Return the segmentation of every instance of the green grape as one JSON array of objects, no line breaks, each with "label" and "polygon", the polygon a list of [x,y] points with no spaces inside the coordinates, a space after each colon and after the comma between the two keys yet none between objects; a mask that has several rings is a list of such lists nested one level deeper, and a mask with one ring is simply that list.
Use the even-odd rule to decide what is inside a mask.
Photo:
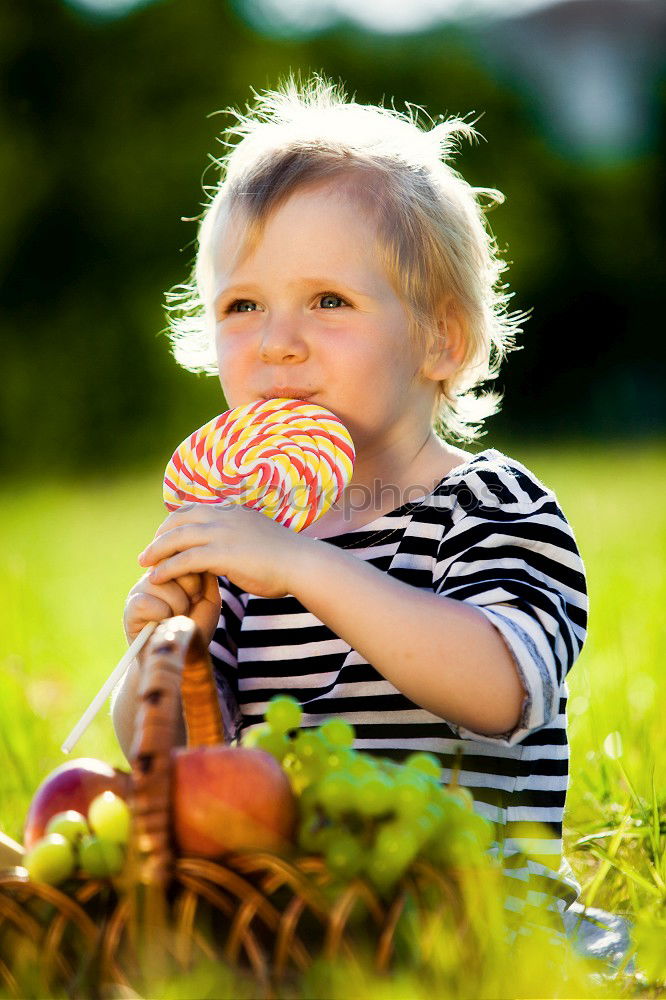
[{"label": "green grape", "polygon": [[76,865],[75,853],[71,842],[59,833],[51,833],[38,841],[30,851],[26,853],[23,863],[33,881],[46,883],[52,885],[57,885],[69,878],[74,872]]},{"label": "green grape", "polygon": [[285,733],[300,726],[302,715],[302,708],[296,699],[287,695],[279,695],[272,698],[267,707],[265,714],[266,721],[276,733]]},{"label": "green grape", "polygon": [[365,858],[363,849],[357,838],[343,831],[331,837],[325,851],[326,864],[332,874],[343,880],[352,878],[360,872],[363,867]]},{"label": "green grape", "polygon": [[325,772],[322,763],[318,760],[313,760],[306,762],[299,762],[300,770],[300,783],[302,788],[308,788],[318,783]]},{"label": "green grape", "polygon": [[75,848],[82,837],[90,832],[85,816],[80,812],[73,810],[67,810],[58,813],[51,817],[46,827],[46,834],[50,834],[54,833],[59,834],[69,841]]},{"label": "green grape", "polygon": [[419,850],[435,835],[435,829],[432,823],[428,819],[424,811],[412,820],[411,829],[417,841]]},{"label": "green grape", "polygon": [[93,832],[101,839],[122,845],[127,843],[129,837],[131,817],[129,808],[126,802],[111,791],[105,791],[93,799],[89,806],[88,813],[88,822]]},{"label": "green grape", "polygon": [[432,754],[425,752],[417,752],[409,755],[405,761],[405,766],[414,769],[439,781],[442,775],[443,769],[436,757]]},{"label": "green grape", "polygon": [[361,778],[378,774],[382,774],[382,772],[374,760],[362,752],[353,751],[348,766],[349,772],[356,778]]},{"label": "green grape", "polygon": [[373,756],[368,758],[384,773],[387,774],[390,778],[394,779],[397,775],[403,771],[403,766],[397,762],[388,758],[377,758]]},{"label": "green grape", "polygon": [[299,811],[302,816],[307,813],[316,811],[318,807],[317,804],[317,790],[315,784],[309,784],[303,791],[300,796],[298,801]]},{"label": "green grape", "polygon": [[425,808],[430,799],[430,785],[426,778],[415,769],[404,768],[396,775],[393,796],[393,804],[398,813],[406,817],[410,818]]},{"label": "green grape", "polygon": [[374,850],[377,857],[385,860],[404,870],[409,865],[416,855],[420,846],[419,841],[413,830],[402,822],[396,820],[385,823],[378,831],[375,841]]},{"label": "green grape", "polygon": [[474,832],[461,829],[455,831],[454,835],[443,835],[430,845],[428,851],[428,857],[436,863],[449,867],[462,868],[471,866],[476,867],[484,863],[486,856]]},{"label": "green grape", "polygon": [[463,803],[460,797],[452,794],[446,786],[440,786],[438,793],[434,800],[437,804],[447,812],[458,812],[466,808]]},{"label": "green grape", "polygon": [[243,734],[242,741],[242,746],[246,748],[261,749],[271,754],[278,762],[282,762],[284,757],[290,749],[289,741],[284,733],[275,732],[267,723],[262,723]]},{"label": "green grape", "polygon": [[354,742],[355,732],[353,726],[344,720],[339,718],[332,718],[323,723],[320,727],[320,731],[327,741],[336,747],[351,748]]},{"label": "green grape", "polygon": [[308,825],[304,825],[299,828],[298,835],[298,845],[301,851],[310,854],[321,854],[325,851],[328,840],[328,833],[325,829]]},{"label": "green grape", "polygon": [[321,773],[325,769],[329,748],[317,729],[302,729],[297,734],[292,743],[292,750],[304,766],[310,767],[314,773]]},{"label": "green grape", "polygon": [[404,872],[404,866],[398,863],[393,859],[377,854],[376,850],[371,850],[365,865],[365,873],[381,894],[387,895]]},{"label": "green grape", "polygon": [[428,792],[428,800],[435,803],[439,801],[441,791],[443,787],[438,779],[422,772],[417,771],[414,773],[419,773],[424,778]]},{"label": "green grape", "polygon": [[83,870],[91,877],[102,878],[117,875],[122,869],[124,861],[124,852],[119,844],[94,835],[90,835],[83,838],[80,848],[80,863]]},{"label": "green grape", "polygon": [[378,771],[377,773],[370,773],[356,779],[354,802],[356,809],[362,816],[377,817],[389,811],[393,805],[394,785],[387,776]]},{"label": "green grape", "polygon": [[446,789],[449,795],[458,800],[460,804],[473,811],[474,805],[474,800],[471,791],[467,788],[458,785],[454,788],[449,787]]},{"label": "green grape", "polygon": [[446,811],[440,803],[436,802],[429,802],[423,811],[423,817],[430,826],[434,832],[444,826],[446,819]]},{"label": "green grape", "polygon": [[442,834],[441,834],[429,839],[422,847],[420,853],[420,857],[436,866],[439,866],[443,863],[440,861],[441,847],[441,838]]},{"label": "green grape", "polygon": [[326,775],[316,786],[317,801],[321,804],[330,816],[334,818],[353,808],[355,801],[355,780],[351,775],[341,772],[333,772]]},{"label": "green grape", "polygon": [[445,818],[445,826],[448,831],[463,829],[468,825],[471,816],[475,815],[473,808],[467,805],[467,800],[456,794],[452,794],[447,788],[441,788],[439,793],[435,801],[438,806],[444,810]]},{"label": "green grape", "polygon": [[253,727],[243,730],[241,736],[241,746],[248,749],[253,749],[257,748],[257,742],[260,736],[265,733],[267,734],[270,732],[270,728],[266,722]]},{"label": "green grape", "polygon": [[327,754],[325,761],[326,770],[330,772],[341,770],[350,771],[356,755],[353,750],[346,748],[335,748]]},{"label": "green grape", "polygon": [[304,789],[308,787],[310,783],[310,778],[301,770],[289,770],[287,773],[293,793],[297,796],[301,795]]},{"label": "green grape", "polygon": [[301,762],[291,749],[289,749],[282,759],[282,768],[289,774],[290,771],[299,772],[302,767]]},{"label": "green grape", "polygon": [[310,786],[315,776],[308,767],[304,766],[300,760],[292,752],[288,752],[282,760],[282,766],[290,782],[292,789],[297,796],[301,796],[304,791]]},{"label": "green grape", "polygon": [[274,731],[270,731],[260,735],[257,743],[257,747],[271,754],[280,764],[289,750],[289,741],[284,733],[277,733]]},{"label": "green grape", "polygon": [[330,841],[334,835],[334,831],[330,824],[324,823],[318,811],[309,811],[302,815],[298,830],[298,842],[301,849],[307,852],[320,854],[325,852]]},{"label": "green grape", "polygon": [[434,836],[438,835],[444,824],[445,820],[445,812],[443,808],[435,803],[429,802],[419,815],[412,820],[412,828],[419,841],[421,846]]}]

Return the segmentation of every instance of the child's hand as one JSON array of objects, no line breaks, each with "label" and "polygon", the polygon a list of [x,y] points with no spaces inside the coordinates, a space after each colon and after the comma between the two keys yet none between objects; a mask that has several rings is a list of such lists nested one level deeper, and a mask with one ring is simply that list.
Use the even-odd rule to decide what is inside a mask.
[{"label": "child's hand", "polygon": [[124,626],[128,642],[132,641],[145,625],[151,621],[158,622],[175,615],[186,615],[192,618],[202,631],[207,646],[210,643],[219,619],[221,601],[216,577],[208,573],[185,575],[175,580],[162,584],[153,584],[146,573],[129,592],[124,611]]},{"label": "child's hand", "polygon": [[261,597],[281,597],[291,592],[289,582],[300,545],[308,541],[258,511],[237,505],[190,504],[169,515],[157,531],[155,539],[139,556],[141,566],[154,567],[147,577],[149,584],[164,585],[187,574],[210,573],[225,576],[243,590]]}]

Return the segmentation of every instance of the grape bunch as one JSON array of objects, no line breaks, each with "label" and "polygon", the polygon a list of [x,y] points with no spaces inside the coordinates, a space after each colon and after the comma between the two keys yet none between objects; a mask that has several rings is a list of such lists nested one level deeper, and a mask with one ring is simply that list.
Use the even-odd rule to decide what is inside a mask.
[{"label": "grape bunch", "polygon": [[318,727],[299,729],[303,710],[290,696],[278,695],[269,702],[264,723],[247,732],[242,744],[269,751],[282,765],[299,799],[299,846],[304,852],[322,854],[333,877],[342,882],[357,876],[366,876],[383,895],[389,893],[417,856],[443,868],[483,864],[492,839],[492,826],[472,809],[472,797],[466,789],[441,785],[442,769],[434,754],[413,752],[402,764],[353,749],[354,727],[340,718],[330,718]]},{"label": "grape bunch", "polygon": [[89,805],[87,818],[78,811],[68,810],[55,814],[48,822],[44,836],[27,853],[23,862],[32,881],[58,885],[74,875],[77,870],[90,877],[103,878],[118,875],[123,868],[130,829],[130,811],[125,801],[109,790],[97,796]]}]

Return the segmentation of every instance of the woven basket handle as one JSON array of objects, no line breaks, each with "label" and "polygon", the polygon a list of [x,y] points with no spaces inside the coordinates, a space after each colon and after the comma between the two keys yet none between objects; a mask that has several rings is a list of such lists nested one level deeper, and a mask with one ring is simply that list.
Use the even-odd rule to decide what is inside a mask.
[{"label": "woven basket handle", "polygon": [[188,746],[210,746],[224,742],[222,718],[213,681],[211,661],[200,630],[190,618],[178,616],[163,621],[157,628],[141,654],[140,706],[138,710],[134,742],[130,754],[132,769],[133,844],[138,860],[140,881],[149,885],[165,885],[169,880],[173,859],[170,831],[171,791],[171,753],[176,741],[181,705],[185,719]]}]

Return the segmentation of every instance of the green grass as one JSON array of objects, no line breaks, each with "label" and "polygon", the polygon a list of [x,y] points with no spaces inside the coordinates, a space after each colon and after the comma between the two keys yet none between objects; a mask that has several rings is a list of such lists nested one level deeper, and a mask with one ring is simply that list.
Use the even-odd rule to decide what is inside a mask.
[{"label": "green grass", "polygon": [[[110,477],[108,481],[84,481],[74,484],[55,482],[28,484],[0,492],[0,593],[4,623],[0,636],[0,667],[4,681],[0,717],[0,828],[18,838],[32,792],[45,773],[65,760],[59,747],[126,647],[122,626],[123,604],[128,591],[142,572],[135,559],[164,515],[160,496],[161,468],[155,468],[140,476]],[[108,710],[102,711],[80,741],[72,755],[101,757],[116,765],[125,761],[116,741]]]},{"label": "green grass", "polygon": [[[570,677],[570,723],[572,774],[566,814],[566,838],[572,862],[581,879],[588,901],[622,910],[637,919],[647,939],[666,908],[665,832],[666,764],[663,711],[666,700],[666,633],[663,623],[666,600],[666,454],[659,444],[585,445],[576,448],[514,449],[512,453],[555,489],[576,535],[587,568],[591,607],[589,640]],[[31,793],[46,773],[63,761],[60,744],[125,649],[121,616],[126,593],[141,573],[135,559],[164,515],[160,495],[161,467],[136,474],[110,474],[107,481],[23,483],[0,489],[0,593],[4,623],[0,635],[1,700],[0,705],[0,829],[19,839]],[[79,742],[73,756],[95,756],[119,765],[124,762],[106,709]]]}]

